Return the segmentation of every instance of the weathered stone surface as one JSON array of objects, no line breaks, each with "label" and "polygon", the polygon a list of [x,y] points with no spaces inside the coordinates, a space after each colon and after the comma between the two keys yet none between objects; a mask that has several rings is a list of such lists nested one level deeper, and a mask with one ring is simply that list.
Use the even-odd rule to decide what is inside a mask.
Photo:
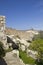
[{"label": "weathered stone surface", "polygon": [[27,49],[27,55],[31,56],[32,58],[37,59],[37,51],[34,51]]},{"label": "weathered stone surface", "polygon": [[25,65],[20,59],[20,58],[14,56],[12,52],[8,52],[4,58],[7,64],[8,65]]},{"label": "weathered stone surface", "polygon": [[21,50],[24,51],[25,51],[25,45],[21,45]]},{"label": "weathered stone surface", "polygon": [[19,51],[17,50],[13,50],[12,52],[14,56],[18,57],[19,59]]},{"label": "weathered stone surface", "polygon": [[5,31],[6,30],[5,21],[5,16],[0,16],[0,41],[3,42],[4,46],[4,48],[8,48],[7,44],[5,43],[7,43],[7,39]]}]

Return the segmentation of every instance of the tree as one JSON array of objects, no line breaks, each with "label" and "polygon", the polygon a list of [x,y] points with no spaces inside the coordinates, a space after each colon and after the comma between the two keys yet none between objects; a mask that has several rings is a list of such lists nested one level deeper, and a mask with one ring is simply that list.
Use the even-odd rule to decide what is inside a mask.
[{"label": "tree", "polygon": [[5,55],[5,51],[3,47],[3,44],[0,40],[0,57],[6,56]]},{"label": "tree", "polygon": [[43,31],[38,32],[40,33],[40,38],[43,39]]}]

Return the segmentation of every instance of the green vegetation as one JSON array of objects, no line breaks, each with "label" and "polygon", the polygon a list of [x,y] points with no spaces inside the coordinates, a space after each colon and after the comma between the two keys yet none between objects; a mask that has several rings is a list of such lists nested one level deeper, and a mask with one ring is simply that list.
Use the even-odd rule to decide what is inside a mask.
[{"label": "green vegetation", "polygon": [[34,49],[32,50],[38,51],[41,47],[43,51],[43,39],[37,39],[33,41],[32,42],[32,43],[29,48],[30,49]]},{"label": "green vegetation", "polygon": [[[41,65],[43,65],[43,37],[42,34],[40,33],[40,35],[36,36],[36,38],[35,37],[30,46],[29,49],[33,50],[38,52],[38,55],[37,55],[37,61],[42,64]],[[41,36],[40,36],[41,35]]]},{"label": "green vegetation", "polygon": [[26,53],[22,51],[20,51],[19,57],[22,59],[25,64],[34,64],[35,62],[35,60],[33,58],[29,57],[28,57]]},{"label": "green vegetation", "polygon": [[0,40],[0,57],[4,57],[5,55],[5,51],[3,47],[3,44]]},{"label": "green vegetation", "polygon": [[41,30],[39,34],[34,36],[33,40],[30,45],[29,48],[30,50],[37,51],[38,55],[37,53],[37,59],[35,61],[33,58],[29,57],[26,56],[28,55],[24,52],[20,51],[20,57],[23,61],[25,64],[34,64],[39,65],[43,65],[43,32]]},{"label": "green vegetation", "polygon": [[3,43],[0,41],[0,56],[1,58],[5,56],[6,52],[9,52],[13,50],[10,48],[6,49],[8,50],[4,49]]},{"label": "green vegetation", "polygon": [[40,33],[40,38],[43,39],[43,31],[38,32]]}]

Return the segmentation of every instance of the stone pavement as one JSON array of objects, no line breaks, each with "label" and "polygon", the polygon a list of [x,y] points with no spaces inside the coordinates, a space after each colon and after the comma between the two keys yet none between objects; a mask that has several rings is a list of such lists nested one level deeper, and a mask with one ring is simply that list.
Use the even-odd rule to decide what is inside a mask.
[{"label": "stone pavement", "polygon": [[25,65],[21,60],[20,62],[20,58],[14,56],[12,52],[8,52],[7,54],[6,52],[6,56],[4,58],[7,64],[8,65]]}]

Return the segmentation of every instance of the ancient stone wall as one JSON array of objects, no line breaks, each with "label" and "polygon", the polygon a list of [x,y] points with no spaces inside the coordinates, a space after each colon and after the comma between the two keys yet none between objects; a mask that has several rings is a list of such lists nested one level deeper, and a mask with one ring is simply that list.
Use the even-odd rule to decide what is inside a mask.
[{"label": "ancient stone wall", "polygon": [[3,42],[4,46],[4,48],[8,48],[6,47],[7,45],[7,39],[5,31],[6,30],[5,23],[6,23],[5,20],[5,16],[0,16],[0,41]]}]

